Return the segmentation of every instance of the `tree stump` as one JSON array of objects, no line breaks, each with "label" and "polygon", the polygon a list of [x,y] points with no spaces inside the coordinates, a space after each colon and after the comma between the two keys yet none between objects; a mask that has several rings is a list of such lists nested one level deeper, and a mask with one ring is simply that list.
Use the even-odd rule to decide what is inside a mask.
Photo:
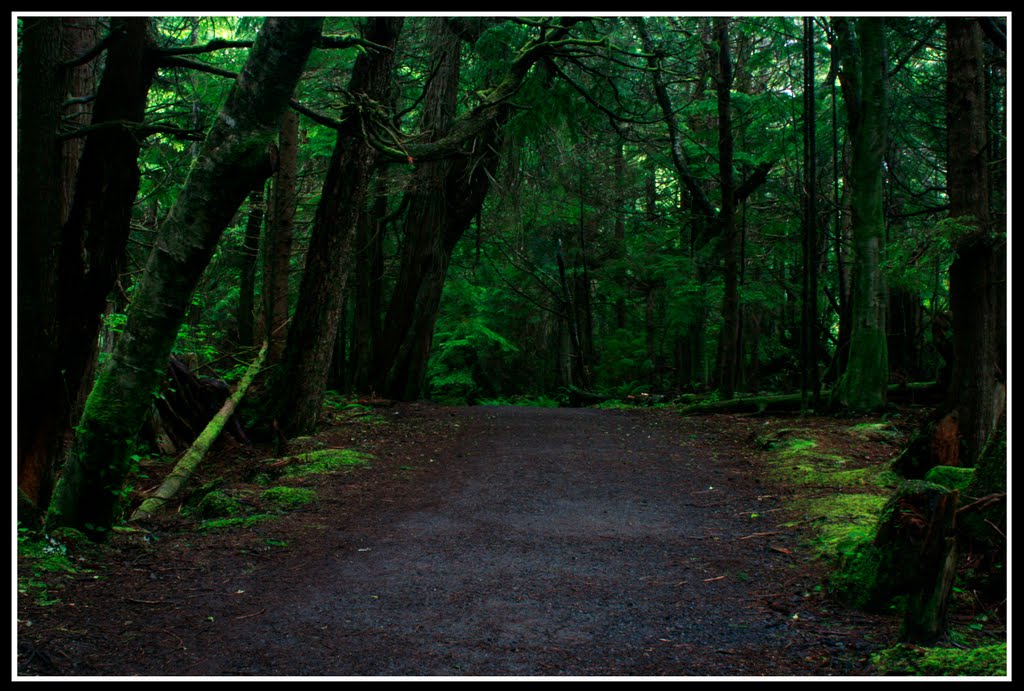
[{"label": "tree stump", "polygon": [[879,587],[894,595],[907,595],[906,609],[901,637],[907,642],[925,645],[933,644],[945,635],[947,607],[957,569],[958,553],[955,531],[959,492],[936,484],[922,481],[909,481],[902,484],[890,500],[880,522],[874,543],[882,555],[877,581]]}]

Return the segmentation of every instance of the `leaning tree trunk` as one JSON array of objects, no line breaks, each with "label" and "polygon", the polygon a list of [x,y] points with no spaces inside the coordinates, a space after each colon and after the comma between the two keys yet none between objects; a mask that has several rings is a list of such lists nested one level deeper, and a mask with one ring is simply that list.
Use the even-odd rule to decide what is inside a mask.
[{"label": "leaning tree trunk", "polygon": [[360,111],[379,107],[390,100],[387,95],[393,81],[394,48],[403,24],[401,17],[372,18],[365,38],[381,48],[358,56],[348,90],[360,103],[350,108],[345,121],[339,130],[317,211],[295,314],[289,327],[284,354],[264,393],[266,410],[264,424],[275,424],[287,437],[314,431],[319,420],[344,298],[353,236],[365,201],[377,154],[363,136],[364,125]]},{"label": "leaning tree trunk", "polygon": [[852,55],[844,57],[844,88],[849,116],[852,143],[851,181],[853,238],[852,333],[846,369],[837,388],[839,405],[854,410],[872,410],[884,406],[888,379],[888,366],[885,327],[885,289],[881,266],[884,237],[883,190],[883,153],[886,139],[885,30],[884,18],[864,17],[857,20],[858,44],[847,43]]},{"label": "leaning tree trunk", "polygon": [[94,540],[105,538],[118,510],[118,496],[127,474],[129,449],[145,419],[193,291],[221,235],[248,193],[272,172],[268,148],[309,55],[320,34],[321,18],[268,18],[211,131],[177,201],[162,225],[129,314],[124,332],[87,401],[67,463],[54,494],[47,521],[50,527],[66,526],[81,530]]},{"label": "leaning tree trunk", "polygon": [[154,514],[184,489],[198,465],[205,457],[224,429],[264,362],[267,351],[267,345],[265,341],[259,354],[247,370],[234,392],[225,402],[154,493],[146,499],[131,516],[132,521],[145,520]]}]

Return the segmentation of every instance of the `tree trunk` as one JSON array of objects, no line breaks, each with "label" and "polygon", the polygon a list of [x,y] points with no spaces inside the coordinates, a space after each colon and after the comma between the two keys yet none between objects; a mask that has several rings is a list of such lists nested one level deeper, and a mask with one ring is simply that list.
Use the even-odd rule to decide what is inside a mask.
[{"label": "tree trunk", "polygon": [[350,350],[353,389],[358,392],[375,393],[376,384],[371,386],[376,348],[382,334],[382,308],[384,269],[384,246],[383,239],[387,224],[386,213],[387,207],[386,176],[382,174],[376,177],[376,187],[369,213],[360,218],[356,231],[354,304],[353,311],[352,342]]},{"label": "tree trunk", "polygon": [[[65,123],[75,129],[87,126],[92,122],[93,103],[91,99],[97,89],[97,61],[91,61],[66,69],[65,94],[66,107],[64,115]],[[96,17],[76,17],[62,19],[63,61],[72,61],[87,53],[98,41]],[[76,137],[63,141],[63,183],[61,189],[61,223],[66,222],[73,202],[78,167],[84,148],[84,139]]]},{"label": "tree trunk", "polygon": [[1004,229],[993,228],[989,208],[989,191],[985,149],[987,144],[981,32],[976,19],[948,18],[947,121],[949,141],[949,157],[947,179],[951,219],[961,225],[955,236],[956,257],[949,270],[949,294],[953,320],[954,364],[947,408],[958,410],[962,440],[964,465],[972,466],[1005,412],[1006,392],[1006,261]]},{"label": "tree trunk", "polygon": [[883,193],[883,153],[886,139],[885,30],[884,18],[862,17],[857,20],[858,46],[853,55],[844,55],[844,85],[852,143],[851,177],[853,241],[852,312],[853,319],[849,355],[846,368],[838,387],[838,401],[843,407],[853,410],[872,410],[884,406],[888,374],[887,350],[885,336],[885,289],[881,266],[884,238]]},{"label": "tree trunk", "polygon": [[938,485],[917,481],[903,483],[890,500],[878,529],[874,544],[883,556],[877,578],[878,586],[893,595],[905,594],[907,599],[901,636],[903,641],[921,645],[933,645],[944,635],[949,598],[956,575],[958,551],[955,534],[959,494]]},{"label": "tree trunk", "polygon": [[259,239],[263,222],[263,194],[261,190],[253,190],[249,196],[249,209],[241,256],[239,298],[237,318],[238,326],[238,342],[240,347],[252,347],[254,343],[255,321],[255,284]]},{"label": "tree trunk", "polygon": [[[349,108],[345,122],[339,130],[316,214],[296,309],[289,328],[285,352],[265,394],[269,407],[268,424],[275,420],[281,431],[289,437],[314,431],[318,423],[333,352],[351,260],[349,256],[354,233],[365,203],[376,154],[363,136],[362,117],[354,106]],[[371,18],[365,39],[382,47],[357,57],[348,89],[356,98],[381,104],[389,102],[388,94],[393,82],[394,47],[404,22],[400,17]]]},{"label": "tree trunk", "polygon": [[267,365],[271,366],[279,362],[284,352],[287,336],[289,281],[292,241],[292,228],[296,207],[296,195],[297,155],[299,118],[296,112],[289,110],[284,115],[278,138],[279,166],[273,177],[265,234],[263,259],[263,299],[264,331],[268,346]]},{"label": "tree trunk", "polygon": [[82,530],[92,539],[104,539],[116,515],[117,498],[128,471],[128,451],[146,416],[193,291],[216,246],[219,237],[249,192],[272,172],[267,150],[309,55],[320,34],[321,18],[268,18],[210,133],[178,199],[163,223],[129,313],[125,331],[89,397],[64,473],[57,486],[48,516],[49,527],[66,526]]},{"label": "tree trunk", "polygon": [[61,124],[63,90],[59,66],[62,58],[60,19],[27,16],[24,20],[19,86],[18,176],[17,285],[19,328],[17,332],[18,358],[18,488],[29,500],[45,510],[63,445],[64,429],[67,423],[61,356],[57,343],[60,334],[58,257],[60,240],[60,207],[54,203],[61,183],[60,146],[57,136]]},{"label": "tree trunk", "polygon": [[818,364],[818,301],[817,279],[819,268],[817,260],[818,235],[817,228],[817,189],[814,50],[813,17],[804,17],[804,167],[805,189],[803,255],[801,341],[801,389],[805,410],[817,406],[820,383]]},{"label": "tree trunk", "polygon": [[[505,112],[483,131],[474,144],[475,155],[459,157],[452,161],[429,161],[420,163],[410,192],[398,278],[389,304],[375,368],[373,388],[392,398],[408,401],[422,396],[425,390],[427,366],[445,278],[454,247],[481,207],[496,167],[499,129],[509,115]],[[453,124],[459,81],[459,40],[444,21],[438,20],[433,25],[436,71],[425,93],[421,130],[437,133],[434,139],[440,139],[449,132]]]},{"label": "tree trunk", "polygon": [[728,18],[716,17],[715,30],[719,46],[719,72],[717,81],[719,140],[719,164],[721,192],[721,207],[717,217],[720,227],[724,260],[723,274],[724,284],[722,311],[723,324],[720,336],[718,386],[720,397],[726,401],[735,395],[738,366],[739,318],[739,282],[738,237],[736,223],[733,175],[733,140],[730,95],[733,78],[733,71],[729,47]]}]

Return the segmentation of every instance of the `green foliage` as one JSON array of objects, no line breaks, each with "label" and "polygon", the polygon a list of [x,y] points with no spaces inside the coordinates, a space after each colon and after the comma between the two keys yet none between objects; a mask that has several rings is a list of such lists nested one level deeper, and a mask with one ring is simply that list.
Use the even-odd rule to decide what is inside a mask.
[{"label": "green foliage", "polygon": [[488,385],[482,368],[487,362],[500,361],[506,356],[518,353],[519,347],[490,327],[489,300],[493,295],[493,291],[465,280],[454,279],[446,283],[444,294],[445,306],[438,318],[427,374],[429,391],[433,399],[450,404],[463,404],[474,400],[478,394],[487,393]]}]

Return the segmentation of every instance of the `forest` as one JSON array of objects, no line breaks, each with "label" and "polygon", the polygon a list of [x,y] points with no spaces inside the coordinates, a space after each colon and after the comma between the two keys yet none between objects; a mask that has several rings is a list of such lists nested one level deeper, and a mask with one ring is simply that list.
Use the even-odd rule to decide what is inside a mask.
[{"label": "forest", "polygon": [[[24,15],[15,17],[17,101],[15,284],[17,522],[20,535],[73,531],[100,545],[182,493],[199,463],[228,447],[268,448],[275,457],[329,428],[339,413],[403,405],[670,410],[682,414],[887,421],[912,406],[913,422],[891,463],[903,480],[892,498],[901,508],[873,540],[883,565],[906,582],[904,639],[931,643],[944,636],[959,558],[984,554],[970,569],[1005,608],[1009,314],[1007,308],[1008,16],[116,16]],[[159,465],[160,491],[141,491],[140,470]],[[884,556],[910,550],[919,556],[912,566]]]}]

